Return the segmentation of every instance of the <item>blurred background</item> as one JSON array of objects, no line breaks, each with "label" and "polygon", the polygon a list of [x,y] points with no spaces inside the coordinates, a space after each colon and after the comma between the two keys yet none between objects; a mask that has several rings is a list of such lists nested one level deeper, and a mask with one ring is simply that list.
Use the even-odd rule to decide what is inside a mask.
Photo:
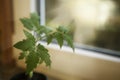
[{"label": "blurred background", "polygon": [[[46,11],[47,25],[53,26],[54,27],[62,24],[63,25],[67,26],[71,29],[71,33],[73,37],[75,43],[80,44],[85,44],[98,47],[115,50],[119,51],[120,49],[119,44],[120,46],[119,33],[119,13],[120,15],[119,8],[119,0],[75,0],[77,1],[70,0],[72,1],[66,0],[46,0]],[[38,10],[39,12],[39,9]]]},{"label": "blurred background", "polygon": [[[45,26],[57,28],[60,24],[70,29],[70,34],[74,42],[76,50],[76,52],[72,52],[69,48],[65,46],[62,50],[61,52],[59,48],[53,48],[57,45],[52,45],[47,48],[51,51],[50,52],[51,58],[53,62],[52,63],[51,69],[48,69],[43,66],[38,67],[36,70],[45,74],[49,77],[50,77],[54,78],[51,80],[120,80],[120,26],[120,1],[118,0],[45,0],[45,20],[46,18],[45,24],[46,22]],[[21,72],[19,71],[24,71],[25,67],[25,65],[22,61],[18,61],[17,59],[20,52],[20,51],[13,48],[13,44],[22,39],[24,39],[23,31],[23,26],[20,22],[19,19],[23,17],[29,17],[30,12],[35,12],[39,14],[40,16],[40,9],[41,11],[40,4],[40,0],[0,0],[0,80],[7,80],[16,73]]]}]

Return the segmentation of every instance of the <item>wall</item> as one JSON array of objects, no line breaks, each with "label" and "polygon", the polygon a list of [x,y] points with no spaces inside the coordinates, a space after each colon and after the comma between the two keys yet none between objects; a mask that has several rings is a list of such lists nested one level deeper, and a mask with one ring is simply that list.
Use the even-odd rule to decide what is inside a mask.
[{"label": "wall", "polygon": [[[23,32],[22,28],[23,30],[23,25],[21,23],[19,19],[24,17],[28,17],[30,12],[30,1],[28,0],[13,0],[14,16],[14,31],[13,40],[13,44],[14,44],[18,41],[22,39],[20,38],[24,38]],[[14,48],[14,51],[15,55],[20,53],[19,52],[18,50]]]}]

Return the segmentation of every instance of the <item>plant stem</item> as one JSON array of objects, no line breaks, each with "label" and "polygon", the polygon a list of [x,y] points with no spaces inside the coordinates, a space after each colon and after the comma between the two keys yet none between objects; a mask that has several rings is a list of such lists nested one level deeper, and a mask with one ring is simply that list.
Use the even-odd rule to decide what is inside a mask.
[{"label": "plant stem", "polygon": [[29,78],[30,80],[33,76],[33,72],[32,70],[29,74]]}]

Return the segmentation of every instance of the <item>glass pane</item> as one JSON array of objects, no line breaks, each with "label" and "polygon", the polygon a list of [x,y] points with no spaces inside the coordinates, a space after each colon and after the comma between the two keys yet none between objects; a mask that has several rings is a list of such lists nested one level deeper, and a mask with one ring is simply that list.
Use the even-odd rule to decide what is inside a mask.
[{"label": "glass pane", "polygon": [[120,12],[120,1],[118,0],[81,0],[46,0],[46,12],[47,25],[50,26],[55,27],[62,24],[69,28],[71,31],[70,35],[71,34],[73,38],[75,43],[79,44],[83,44],[97,47],[114,50],[119,51],[120,51],[120,36],[119,38],[120,32],[120,22],[119,18]]}]

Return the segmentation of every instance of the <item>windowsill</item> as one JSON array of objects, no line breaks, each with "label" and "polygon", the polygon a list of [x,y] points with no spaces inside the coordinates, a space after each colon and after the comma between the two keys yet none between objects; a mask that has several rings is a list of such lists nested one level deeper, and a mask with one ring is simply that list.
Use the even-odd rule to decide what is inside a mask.
[{"label": "windowsill", "polygon": [[[44,45],[49,49],[49,52],[51,56],[52,64],[50,69],[45,67],[45,65],[42,65],[37,68],[36,71],[44,73],[49,76],[51,76],[57,79],[64,80],[85,80],[112,80],[117,79],[115,80],[120,80],[119,73],[120,75],[120,59],[117,57],[103,54],[94,52],[93,51],[83,50],[85,49],[80,49],[76,48],[74,53],[72,50],[72,49],[66,46],[63,46],[63,47],[61,50],[58,45],[54,44],[50,44],[48,47],[47,44],[44,42],[40,42]],[[25,65],[23,61],[18,61],[18,65],[25,68]]]},{"label": "windowsill", "polygon": [[49,48],[55,49],[58,50],[65,51],[66,53],[66,51],[77,55],[81,55],[95,58],[106,60],[116,62],[120,62],[120,53],[119,52],[106,49],[99,48],[83,45],[79,45],[79,46],[75,44],[75,51],[73,51],[70,47],[66,46],[66,45],[61,48],[55,43],[53,43],[49,45],[47,45],[47,43],[43,41],[41,42],[39,42]]}]

